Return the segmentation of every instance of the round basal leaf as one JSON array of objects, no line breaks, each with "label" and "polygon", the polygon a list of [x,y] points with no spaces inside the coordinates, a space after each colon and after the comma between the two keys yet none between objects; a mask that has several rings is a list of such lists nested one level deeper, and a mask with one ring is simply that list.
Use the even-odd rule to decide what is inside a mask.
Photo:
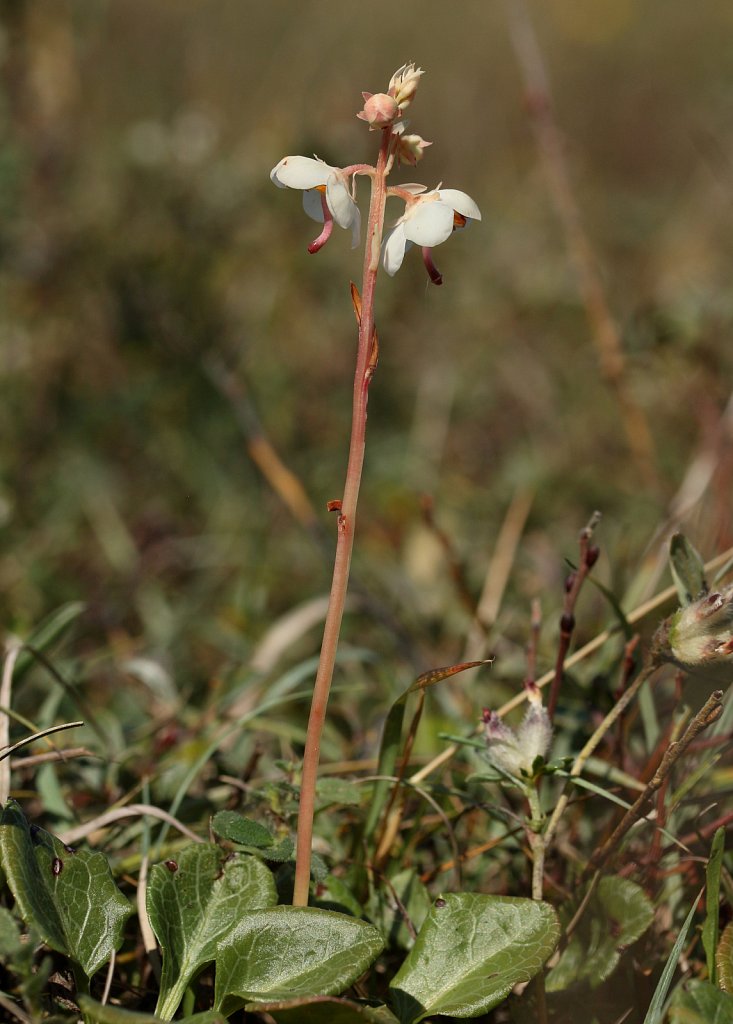
[{"label": "round basal leaf", "polygon": [[595,988],[609,977],[618,964],[623,951],[641,936],[651,924],[654,914],[653,906],[639,886],[632,881],[614,876],[601,878],[598,887],[559,961],[547,976],[546,991],[559,991],[581,981]]},{"label": "round basal leaf", "polygon": [[70,956],[90,977],[106,962],[121,943],[124,922],[132,912],[132,906],[115,885],[107,860],[101,853],[68,847],[42,829],[28,824],[18,804],[10,799],[0,817],[0,855],[10,888],[15,898],[19,914],[27,924],[35,926],[45,942],[53,948]]},{"label": "round basal leaf", "polygon": [[371,964],[383,948],[382,938],[374,926],[342,914],[306,907],[279,906],[246,915],[232,932],[220,942],[217,953],[215,1006],[227,1015],[244,1003],[280,1000],[303,996],[339,994],[351,985]]},{"label": "round basal leaf", "polygon": [[147,895],[147,910],[151,925],[162,949],[162,967],[160,993],[156,1012],[164,1019],[169,1020],[176,1011],[191,979],[205,965],[215,959],[218,942],[233,929],[243,916],[254,910],[274,905],[277,899],[273,875],[260,860],[244,854],[229,854],[212,844],[194,844],[185,848],[176,860],[157,865],[150,872]]},{"label": "round basal leaf", "polygon": [[399,1024],[398,1020],[389,1008],[383,1004],[373,1006],[359,1003],[347,999],[330,996],[316,996],[268,1003],[246,1004],[245,1009],[253,1011],[265,1011],[279,1024]]},{"label": "round basal leaf", "polygon": [[275,840],[269,830],[258,822],[231,811],[223,811],[217,813],[213,818],[211,824],[215,834],[226,840],[242,845],[258,848],[265,848],[273,846]]},{"label": "round basal leaf", "polygon": [[463,1018],[478,1016],[500,1003],[517,983],[528,981],[538,973],[555,948],[559,937],[559,925],[555,912],[548,904],[527,899],[473,894],[454,894],[436,899],[411,951],[391,985],[392,998],[402,1024],[413,1024],[429,1015],[440,1014]]},{"label": "round basal leaf", "polygon": [[692,980],[677,988],[669,1008],[669,1024],[733,1024],[733,996],[719,989],[708,981]]}]

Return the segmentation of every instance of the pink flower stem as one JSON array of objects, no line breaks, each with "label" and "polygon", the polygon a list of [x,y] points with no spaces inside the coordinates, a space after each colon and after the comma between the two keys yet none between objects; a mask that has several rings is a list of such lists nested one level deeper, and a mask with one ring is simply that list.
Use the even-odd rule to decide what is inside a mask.
[{"label": "pink flower stem", "polygon": [[374,301],[387,190],[386,179],[391,131],[384,129],[378,160],[372,176],[372,189],[366,236],[356,370],[354,379],[352,425],[346,479],[338,520],[337,541],[332,581],[318,668],[313,693],[304,752],[299,807],[293,906],[304,906],[308,904],[315,795],[320,752],[320,744],[337,650],[347,590],[356,521],[357,506],[364,456],[369,383],[374,369]]}]

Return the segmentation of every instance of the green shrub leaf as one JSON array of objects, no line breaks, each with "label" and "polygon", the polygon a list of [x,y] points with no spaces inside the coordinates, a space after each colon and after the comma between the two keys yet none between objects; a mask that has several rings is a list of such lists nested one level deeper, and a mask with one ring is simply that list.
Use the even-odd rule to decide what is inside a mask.
[{"label": "green shrub leaf", "polygon": [[412,1024],[434,1014],[468,1017],[477,1016],[500,1003],[517,983],[527,981],[538,973],[555,948],[559,937],[559,924],[554,910],[547,904],[527,899],[476,894],[456,894],[439,898],[434,903],[411,952],[391,984],[394,1004],[402,1024]]},{"label": "green shrub leaf", "polygon": [[244,1003],[280,1000],[301,996],[334,995],[343,992],[365,971],[381,952],[384,944],[378,930],[366,923],[342,914],[307,907],[278,906],[246,915],[232,932],[218,943],[215,1006],[227,1015]]},{"label": "green shrub leaf", "polygon": [[733,1024],[733,997],[708,981],[693,980],[677,988],[670,1005],[669,1014],[670,1024]]},{"label": "green shrub leaf", "polygon": [[30,826],[17,803],[9,800],[0,817],[0,858],[20,915],[27,924],[35,926],[43,940],[51,947],[70,956],[90,978],[121,944],[123,923],[132,912],[132,907],[115,884],[106,858],[100,853],[87,850],[73,850],[42,829]]},{"label": "green shrub leaf", "polygon": [[229,854],[212,844],[193,844],[182,851],[177,861],[157,865],[151,870],[147,895],[147,907],[150,923],[162,949],[161,988],[156,1012],[164,1019],[169,1020],[176,1011],[191,979],[203,966],[215,959],[218,943],[248,912],[276,904],[276,891],[272,874],[260,860],[244,854]]},{"label": "green shrub leaf", "polygon": [[222,838],[238,844],[258,848],[266,848],[274,845],[274,839],[270,831],[258,822],[231,811],[223,811],[216,814],[212,820],[212,828],[215,833]]},{"label": "green shrub leaf", "polygon": [[651,924],[654,914],[652,905],[640,887],[629,880],[613,876],[601,878],[598,888],[558,963],[548,975],[546,983],[547,991],[559,991],[579,982],[584,982],[594,987],[602,983],[615,969],[625,948],[637,940]]}]

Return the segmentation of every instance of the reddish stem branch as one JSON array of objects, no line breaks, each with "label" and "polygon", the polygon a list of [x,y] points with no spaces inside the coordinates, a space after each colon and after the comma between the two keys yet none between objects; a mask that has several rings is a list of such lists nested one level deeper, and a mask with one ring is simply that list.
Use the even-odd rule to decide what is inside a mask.
[{"label": "reddish stem branch", "polygon": [[337,543],[331,588],[318,669],[315,682],[305,744],[298,819],[293,906],[304,906],[308,904],[315,795],[322,735],[347,591],[365,446],[368,390],[375,365],[374,301],[386,197],[386,177],[390,138],[390,129],[384,129],[377,165],[373,177],[365,252],[356,368],[354,382],[351,436],[345,486],[338,521]]},{"label": "reddish stem branch", "polygon": [[570,645],[575,627],[574,611],[581,588],[589,572],[597,560],[599,553],[598,547],[591,544],[593,532],[600,518],[600,514],[595,512],[588,524],[581,532],[579,537],[580,557],[578,569],[570,573],[566,580],[564,605],[560,621],[560,635],[554,675],[548,701],[548,713],[551,719],[554,717],[563,676],[565,661]]}]

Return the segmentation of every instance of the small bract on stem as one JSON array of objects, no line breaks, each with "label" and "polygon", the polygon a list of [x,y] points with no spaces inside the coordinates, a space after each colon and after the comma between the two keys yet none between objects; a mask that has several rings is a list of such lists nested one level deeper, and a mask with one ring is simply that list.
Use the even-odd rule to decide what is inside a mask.
[{"label": "small bract on stem", "polygon": [[[380,260],[389,276],[396,273],[412,245],[419,245],[427,273],[434,284],[442,284],[442,275],[433,262],[432,248],[482,215],[474,201],[462,191],[410,184],[388,188],[386,179],[395,166],[404,163],[415,167],[431,144],[415,134],[406,134],[407,122],[402,116],[416,94],[423,71],[411,62],[396,70],[385,93],[363,93],[364,106],[357,116],[381,135],[376,165],[354,164],[336,168],[315,157],[286,156],[272,169],[271,178],[276,187],[302,190],[305,213],[324,227],[307,248],[314,255],[331,239],[334,224],[351,231],[353,248],[360,243],[361,216],[356,200],[356,182],[359,177],[369,178],[371,190],[365,242],[361,295],[351,286],[359,331],[353,391],[352,422],[346,479],[338,517],[337,541],[329,603],[308,724],[301,781],[293,905],[308,905],[313,820],[320,745],[345,603],[356,522],[356,512],[364,458],[368,391],[377,362],[378,348],[374,317],[374,299]],[[387,197],[402,200],[405,210],[387,233],[383,233]]]}]

